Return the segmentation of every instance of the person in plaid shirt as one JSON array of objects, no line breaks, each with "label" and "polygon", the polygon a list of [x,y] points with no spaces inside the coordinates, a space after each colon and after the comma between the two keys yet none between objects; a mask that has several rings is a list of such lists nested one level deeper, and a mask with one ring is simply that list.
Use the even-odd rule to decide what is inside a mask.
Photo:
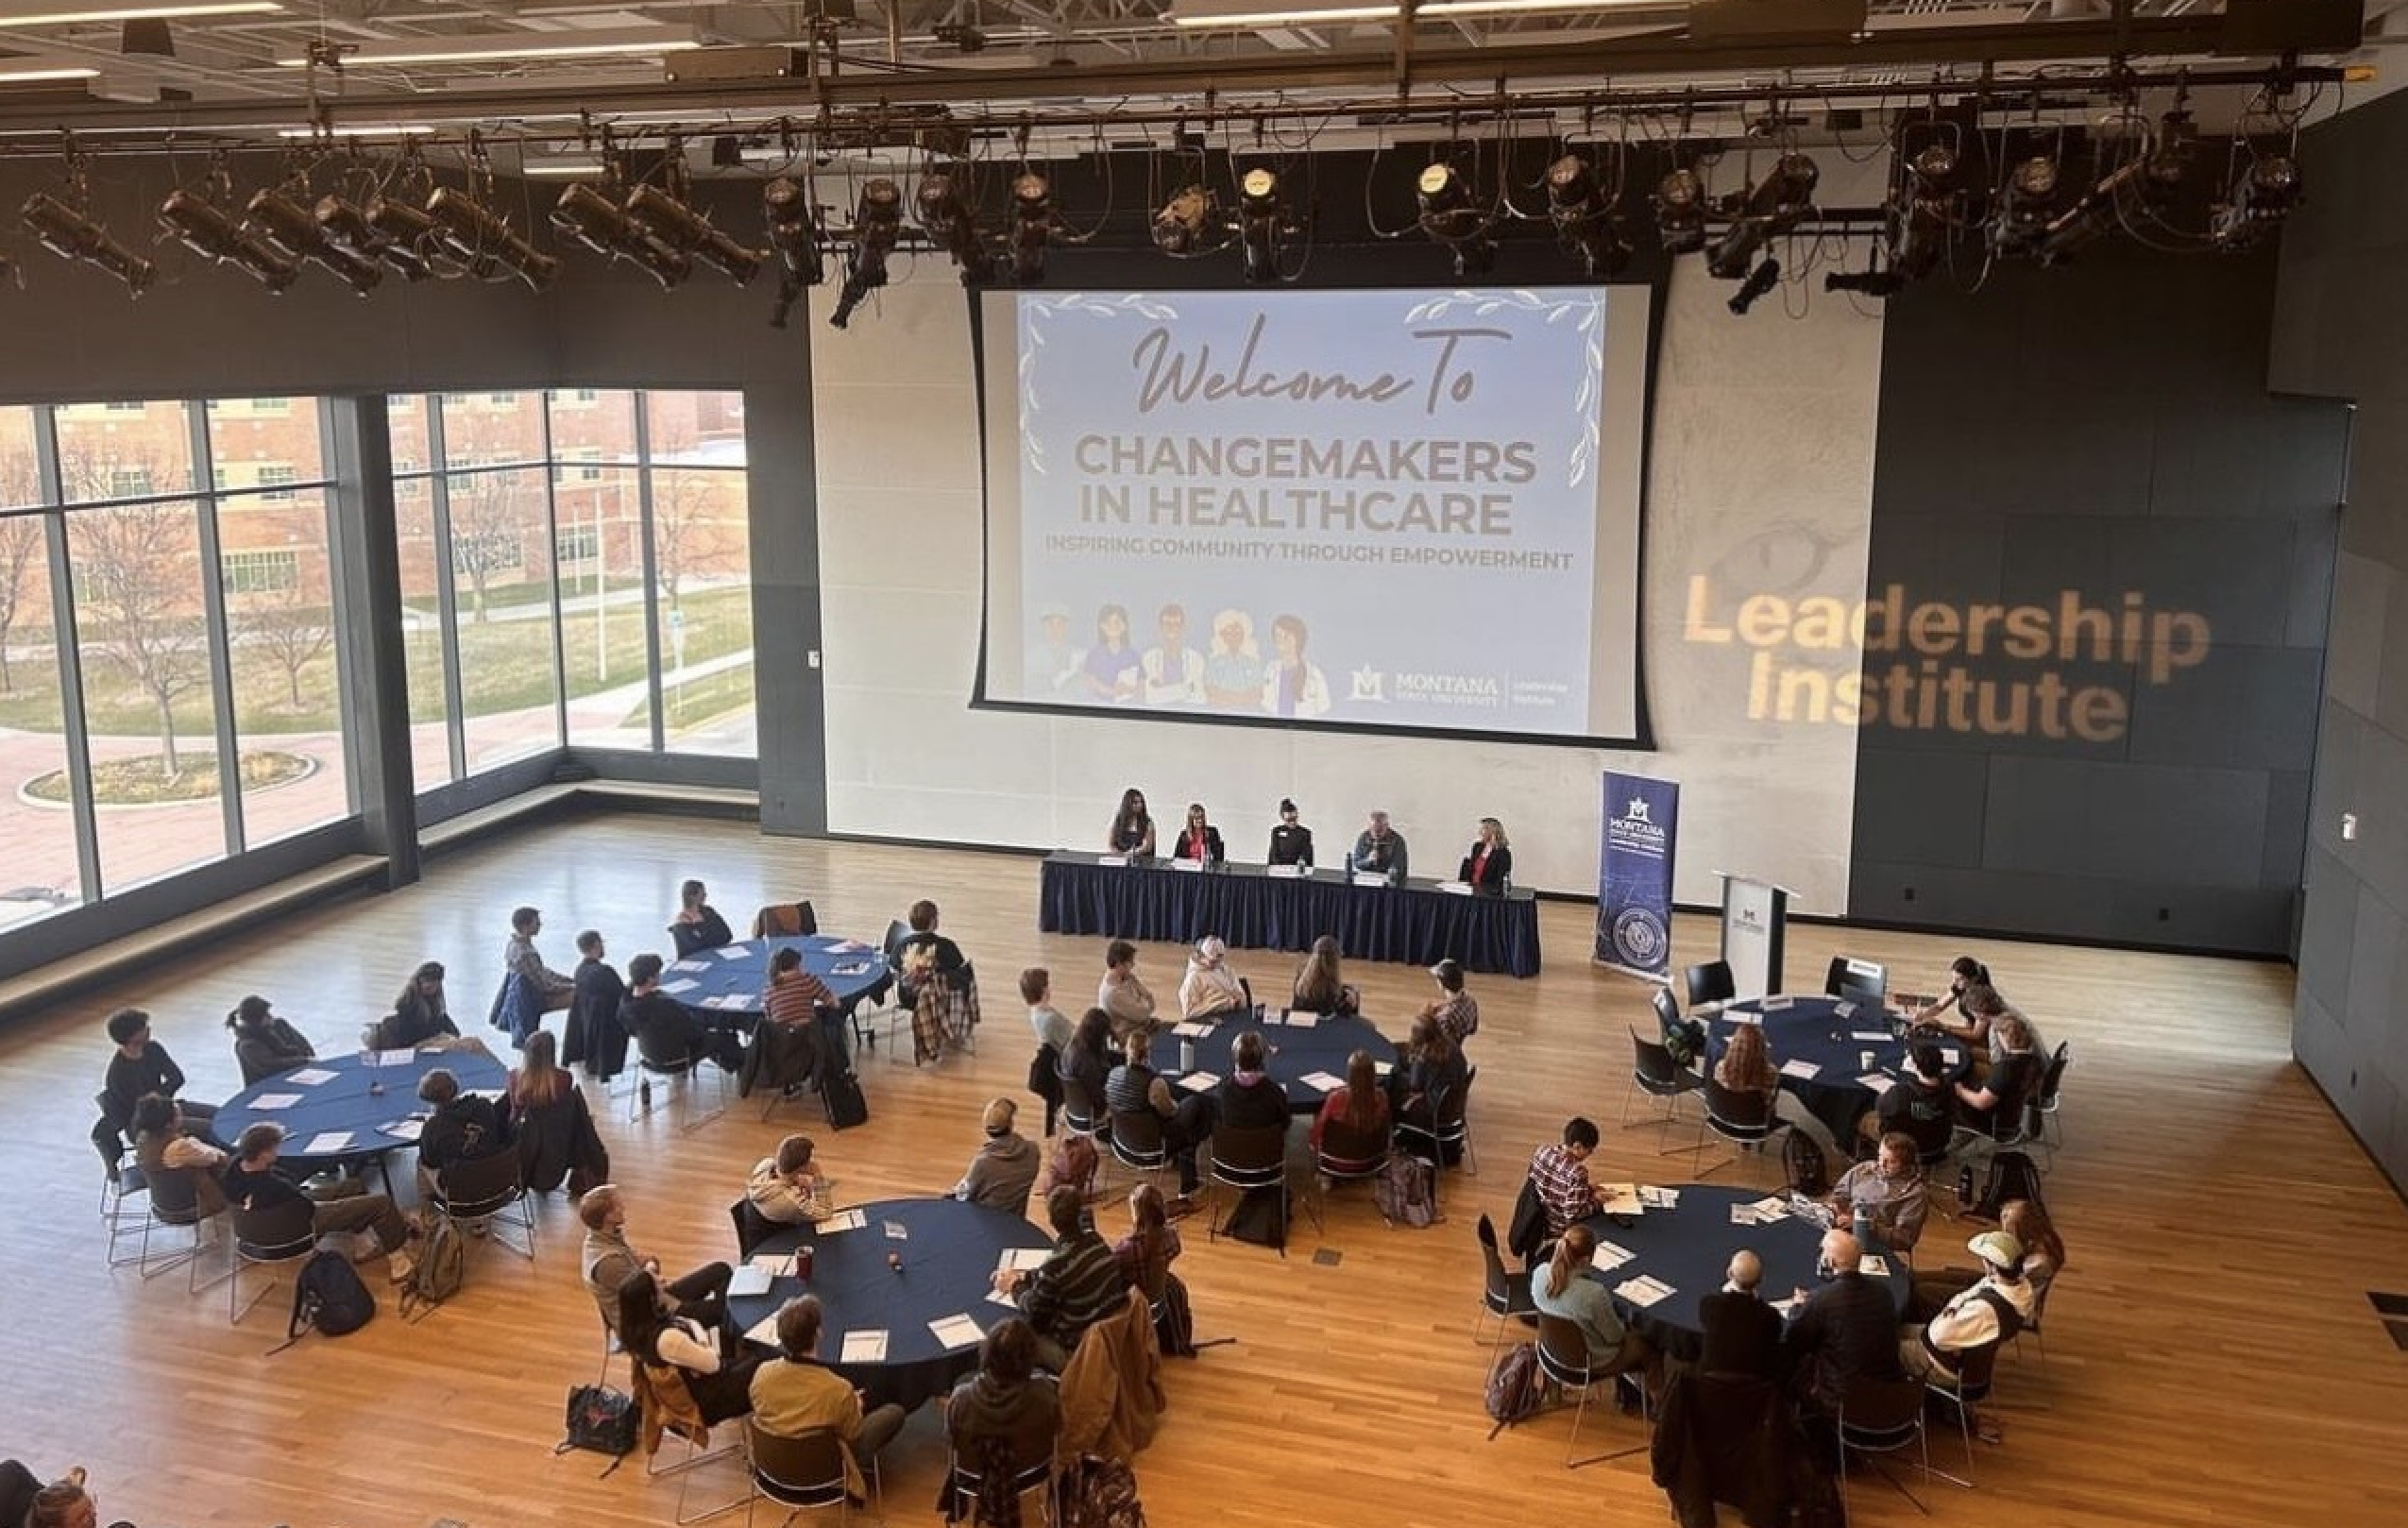
[{"label": "person in plaid shirt", "polygon": [[1597,1126],[1584,1117],[1575,1116],[1564,1127],[1561,1146],[1541,1146],[1535,1154],[1529,1171],[1546,1213],[1550,1238],[1559,1236],[1570,1226],[1592,1215],[1598,1209],[1598,1195],[1586,1164],[1601,1140]]}]

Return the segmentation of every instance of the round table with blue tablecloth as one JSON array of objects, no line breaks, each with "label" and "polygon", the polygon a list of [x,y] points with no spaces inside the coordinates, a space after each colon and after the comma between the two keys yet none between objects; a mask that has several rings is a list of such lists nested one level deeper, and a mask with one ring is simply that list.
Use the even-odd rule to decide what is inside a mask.
[{"label": "round table with blue tablecloth", "polygon": [[[1783,1072],[1780,1086],[1797,1095],[1844,1147],[1853,1140],[1857,1119],[1905,1070],[1908,1046],[1903,1022],[1876,1004],[1851,1004],[1823,994],[1750,1000],[1726,1006],[1709,1024],[1708,1066],[1719,1061],[1734,1030],[1743,1023],[1760,1024],[1775,1066],[1813,1067],[1810,1078],[1794,1069]],[[1941,1040],[1943,1061],[1952,1077],[1960,1073],[1968,1061],[1959,1043]]]},{"label": "round table with blue tablecloth", "polygon": [[[1784,1214],[1766,1223],[1742,1225],[1732,1220],[1732,1207],[1758,1203],[1778,1192],[1688,1182],[1673,1186],[1678,1200],[1674,1209],[1648,1208],[1632,1216],[1593,1215],[1585,1222],[1597,1239],[1600,1250],[1589,1275],[1616,1293],[1617,1308],[1653,1345],[1673,1357],[1693,1361],[1702,1348],[1701,1300],[1722,1287],[1732,1255],[1743,1248],[1755,1250],[1765,1266],[1760,1291],[1769,1299],[1783,1299],[1798,1288],[1812,1292],[1823,1282],[1816,1272],[1824,1228],[1819,1221]],[[1911,1293],[1911,1276],[1903,1260],[1884,1258],[1884,1270],[1875,1276],[1903,1316]],[[1644,1307],[1620,1292],[1630,1281],[1652,1277],[1672,1292]],[[1630,1254],[1628,1261],[1608,1267],[1617,1250]]]},{"label": "round table with blue tablecloth", "polygon": [[[269,1122],[282,1127],[287,1140],[280,1157],[284,1163],[319,1164],[375,1156],[416,1142],[418,1123],[426,1111],[417,1096],[419,1081],[438,1067],[451,1071],[464,1092],[484,1091],[498,1094],[508,1085],[500,1061],[480,1048],[420,1049],[407,1051],[362,1052],[321,1058],[303,1066],[271,1076],[235,1095],[221,1106],[212,1131],[230,1145],[251,1125]],[[331,1137],[345,1138],[340,1146],[330,1144]]]},{"label": "round table with blue tablecloth", "polygon": [[704,1017],[745,1028],[761,1014],[771,958],[777,949],[793,946],[801,952],[803,967],[829,988],[840,1008],[857,1000],[887,976],[889,964],[877,947],[823,934],[751,940],[700,952],[664,968],[661,990]]},{"label": "round table with blue tablecloth", "polygon": [[[949,1346],[931,1331],[930,1323],[964,1315],[983,1333],[1014,1313],[990,1299],[992,1276],[1008,1251],[1050,1248],[1052,1238],[1024,1216],[944,1197],[882,1200],[856,1207],[863,1224],[856,1230],[831,1231],[827,1223],[776,1231],[755,1248],[754,1259],[782,1262],[766,1295],[730,1295],[729,1312],[755,1341],[774,1348],[770,1322],[786,1300],[806,1293],[820,1298],[825,1312],[820,1360],[867,1393],[872,1406],[892,1401],[908,1409],[946,1392],[977,1366],[975,1341]],[[843,1358],[847,1332],[884,1330],[885,1354],[873,1363]],[[805,1245],[812,1248],[809,1278],[795,1278],[788,1259]],[[900,1258],[900,1269],[889,1265],[890,1253]]]},{"label": "round table with blue tablecloth", "polygon": [[1167,1028],[1156,1032],[1149,1061],[1178,1088],[1186,1071],[1179,1063],[1182,1038],[1194,1047],[1194,1073],[1210,1075],[1214,1082],[1227,1078],[1233,1069],[1231,1055],[1237,1038],[1249,1029],[1260,1028],[1267,1046],[1266,1071],[1286,1092],[1293,1113],[1315,1114],[1330,1091],[1304,1079],[1315,1072],[1343,1081],[1350,1054],[1358,1048],[1369,1051],[1375,1061],[1393,1067],[1398,1048],[1368,1021],[1357,1015],[1312,1015],[1302,1011],[1258,1008],[1250,1012],[1216,1015],[1206,1033],[1185,1038]]}]

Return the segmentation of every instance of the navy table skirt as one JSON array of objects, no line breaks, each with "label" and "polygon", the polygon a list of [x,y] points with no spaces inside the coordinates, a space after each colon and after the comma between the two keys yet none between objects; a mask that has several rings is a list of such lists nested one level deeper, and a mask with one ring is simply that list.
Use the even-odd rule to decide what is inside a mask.
[{"label": "navy table skirt", "polygon": [[[991,1277],[1006,1249],[1049,1248],[1051,1239],[1026,1217],[945,1197],[895,1199],[858,1206],[866,1225],[837,1233],[802,1226],[775,1233],[755,1248],[755,1257],[775,1257],[806,1245],[814,1249],[811,1278],[775,1277],[768,1295],[730,1298],[730,1314],[748,1331],[797,1295],[815,1294],[825,1307],[820,1359],[856,1386],[867,1390],[871,1406],[891,1401],[909,1409],[944,1393],[978,1366],[977,1344],[948,1349],[931,1333],[928,1322],[965,1314],[984,1332],[1013,1313],[988,1299]],[[846,1331],[883,1328],[889,1335],[883,1362],[849,1365],[840,1360]],[[890,1238],[885,1228],[890,1221],[906,1231],[902,1239]],[[901,1256],[901,1271],[889,1266],[890,1252]]]},{"label": "navy table skirt", "polygon": [[1338,872],[1325,870],[1309,878],[1271,876],[1259,865],[1233,864],[1204,872],[1173,871],[1165,860],[1103,865],[1096,855],[1064,851],[1048,856],[1042,868],[1041,927],[1044,931],[1189,943],[1213,933],[1235,947],[1304,951],[1323,933],[1336,936],[1348,959],[1401,961],[1427,966],[1450,956],[1470,971],[1531,976],[1541,970],[1536,902],[1528,891],[1499,896],[1459,895],[1437,890],[1434,882],[1412,881],[1399,887],[1356,887]]},{"label": "navy table skirt", "polygon": [[[370,1053],[359,1052],[322,1058],[295,1070],[272,1076],[240,1092],[222,1105],[212,1130],[229,1145],[250,1125],[267,1121],[282,1126],[287,1137],[280,1160],[296,1163],[329,1162],[379,1154],[416,1141],[416,1117],[427,1111],[416,1095],[420,1079],[437,1067],[452,1071],[463,1091],[500,1092],[507,1084],[502,1063],[482,1051],[420,1049],[391,1064],[370,1064]],[[313,1153],[305,1148],[325,1132],[349,1132],[352,1141],[343,1150]],[[297,1103],[262,1108],[259,1099],[296,1096]],[[306,1084],[295,1078],[314,1072],[333,1074],[328,1080]],[[400,1135],[387,1128],[401,1125]]]},{"label": "navy table skirt", "polygon": [[[1730,1259],[1741,1247],[1755,1249],[1765,1265],[1760,1291],[1770,1299],[1787,1299],[1797,1288],[1811,1292],[1821,1284],[1816,1272],[1823,1228],[1812,1221],[1785,1215],[1771,1224],[1738,1225],[1730,1220],[1731,1206],[1758,1200],[1772,1192],[1689,1182],[1679,1186],[1678,1207],[1670,1211],[1650,1209],[1623,1223],[1601,1214],[1586,1222],[1601,1244],[1600,1265],[1589,1274],[1611,1290],[1634,1278],[1648,1276],[1672,1287],[1672,1295],[1641,1308],[1617,1296],[1617,1308],[1650,1341],[1671,1356],[1694,1361],[1702,1348],[1701,1301],[1724,1284]],[[1911,1293],[1911,1277],[1902,1260],[1891,1259],[1881,1282],[1902,1316]],[[1612,1244],[1634,1255],[1630,1262],[1604,1269],[1603,1244]],[[1546,1277],[1543,1264],[1535,1277]]]},{"label": "navy table skirt", "polygon": [[[1225,1015],[1208,1035],[1193,1038],[1196,1070],[1225,1079],[1232,1073],[1231,1050],[1238,1036],[1259,1026],[1270,1050],[1265,1070],[1287,1093],[1292,1113],[1316,1114],[1327,1095],[1302,1078],[1317,1071],[1344,1079],[1348,1056],[1357,1048],[1369,1050],[1376,1062],[1395,1063],[1398,1048],[1368,1021],[1354,1015],[1323,1016],[1304,1027],[1281,1019],[1278,1009],[1251,1015]],[[1178,1088],[1180,1038],[1166,1028],[1155,1035],[1150,1061]]]}]

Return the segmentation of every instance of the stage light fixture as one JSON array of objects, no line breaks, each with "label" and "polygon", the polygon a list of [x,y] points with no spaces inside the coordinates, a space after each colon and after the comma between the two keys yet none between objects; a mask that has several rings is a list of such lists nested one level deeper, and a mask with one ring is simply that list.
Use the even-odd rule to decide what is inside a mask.
[{"label": "stage light fixture", "polygon": [[89,264],[120,280],[137,297],[156,280],[155,263],[127,249],[84,210],[88,194],[79,163],[72,163],[64,200],[46,192],[34,192],[21,207],[21,221],[47,249],[63,259]]},{"label": "stage light fixture", "polygon": [[[270,241],[242,224],[226,212],[208,192],[181,187],[172,191],[160,206],[157,216],[161,229],[195,255],[212,263],[232,263],[255,279],[272,294],[280,295],[292,286],[298,276],[298,262]],[[231,189],[222,169],[212,176],[212,187],[222,195]]]},{"label": "stage light fixture", "polygon": [[937,244],[945,249],[959,269],[965,286],[986,282],[992,274],[992,258],[977,229],[969,202],[969,173],[966,165],[930,171],[923,176],[915,199],[915,219]]},{"label": "stage light fixture", "polygon": [[1451,162],[1441,160],[1426,165],[1416,178],[1417,225],[1424,235],[1448,248],[1453,260],[1453,275],[1458,279],[1485,276],[1493,267],[1497,246],[1486,236],[1497,219],[1496,210],[1481,205],[1472,186]]},{"label": "stage light fixture", "polygon": [[565,188],[549,217],[556,233],[612,261],[625,261],[647,272],[663,291],[674,289],[692,275],[693,259],[653,235],[632,215],[632,206],[623,209],[615,198],[619,184],[615,172],[607,177],[603,190],[580,181]]},{"label": "stage light fixture", "polygon": [[2234,178],[2223,201],[2211,213],[2210,237],[2218,249],[2236,250],[2251,247],[2286,219],[2300,198],[2301,180],[2297,161],[2284,153],[2252,154]]},{"label": "stage light fixture", "polygon": [[1239,180],[1239,229],[1243,278],[1250,284],[1273,284],[1294,277],[1281,269],[1286,249],[1304,230],[1286,196],[1280,174],[1269,167],[1258,165],[1247,170]]},{"label": "stage light fixture", "polygon": [[1025,171],[1010,183],[1014,221],[1009,238],[1014,281],[1020,285],[1034,285],[1043,280],[1047,249],[1059,227],[1048,179],[1034,171]]},{"label": "stage light fixture", "polygon": [[1745,315],[1759,299],[1773,290],[1780,280],[1781,267],[1777,259],[1768,255],[1749,273],[1726,306],[1734,315]]},{"label": "stage light fixture", "polygon": [[1199,184],[1191,184],[1177,192],[1155,215],[1152,224],[1152,239],[1159,249],[1167,254],[1184,257],[1197,252],[1210,224],[1215,221],[1216,202],[1212,191]]},{"label": "stage light fixture", "polygon": [[557,276],[560,264],[558,258],[537,250],[511,229],[506,219],[496,213],[466,191],[451,187],[439,187],[429,196],[425,212],[436,225],[433,237],[446,254],[481,279],[489,279],[503,268],[538,293],[546,289]]},{"label": "stage light fixture", "polygon": [[780,284],[770,320],[773,328],[786,328],[792,309],[806,289],[822,283],[826,278],[824,253],[805,187],[790,178],[782,177],[771,180],[764,188],[764,217],[768,239],[780,263]]},{"label": "stage light fixture", "polygon": [[638,185],[626,201],[626,213],[657,244],[689,260],[699,260],[738,286],[749,286],[769,256],[740,244],[710,226],[710,218],[687,203],[682,154],[672,139],[670,147],[670,185]]},{"label": "stage light fixture", "polygon": [[1707,195],[1704,181],[1693,169],[1679,166],[1661,178],[1652,197],[1655,211],[1660,242],[1667,254],[1675,255],[1699,252],[1704,246]]},{"label": "stage light fixture", "polygon": [[1618,274],[1632,254],[1630,246],[1620,234],[1614,216],[1619,195],[1607,194],[1600,184],[1587,159],[1569,153],[1551,162],[1544,176],[1550,219],[1555,230],[1559,246],[1579,259],[1586,278],[1595,280]]},{"label": "stage light fixture", "polygon": [[374,227],[363,207],[336,192],[319,197],[312,213],[329,243],[400,275],[411,283],[426,280],[433,274],[427,261],[416,250],[393,240]]},{"label": "stage light fixture", "polygon": [[1451,163],[1436,161],[1425,166],[1416,179],[1416,191],[1422,219],[1450,218],[1470,209],[1472,198],[1467,183]]},{"label": "stage light fixture", "polygon": [[900,188],[890,179],[877,177],[863,183],[856,210],[852,244],[847,255],[847,273],[829,320],[834,328],[846,329],[852,314],[869,292],[888,284],[888,260],[900,234],[902,201]]},{"label": "stage light fixture", "polygon": [[1989,246],[1995,254],[2012,256],[2031,254],[2054,215],[2062,178],[2058,160],[2050,155],[2031,155],[2019,161],[2010,172],[1988,228]]},{"label": "stage light fixture", "polygon": [[1750,275],[1750,266],[1770,240],[1790,230],[1812,211],[1813,197],[1819,179],[1819,167],[1811,157],[1794,150],[1783,153],[1746,196],[1732,226],[1707,251],[1709,273],[1721,279],[1737,280]]},{"label": "stage light fixture", "polygon": [[[330,238],[312,209],[282,188],[264,188],[254,194],[246,207],[246,228],[261,235],[296,261],[317,264],[346,283],[358,296],[366,297],[381,283],[384,270],[372,257],[362,255]],[[296,186],[302,197],[307,195],[306,183]]]}]

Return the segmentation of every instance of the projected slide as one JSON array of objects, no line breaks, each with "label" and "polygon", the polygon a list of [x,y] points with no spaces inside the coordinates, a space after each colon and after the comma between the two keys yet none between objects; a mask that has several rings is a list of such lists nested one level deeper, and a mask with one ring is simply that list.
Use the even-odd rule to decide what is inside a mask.
[{"label": "projected slide", "polygon": [[1535,290],[1119,293],[989,292],[980,297],[989,519],[985,702],[1399,730],[1436,730],[1629,741],[1636,729],[1639,496],[1649,331],[1645,287]]}]

